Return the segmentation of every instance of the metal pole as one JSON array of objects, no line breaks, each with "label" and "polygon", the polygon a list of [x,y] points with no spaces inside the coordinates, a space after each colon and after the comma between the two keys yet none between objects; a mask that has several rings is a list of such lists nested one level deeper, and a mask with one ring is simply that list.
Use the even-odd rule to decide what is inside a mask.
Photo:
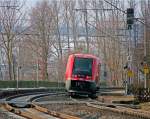
[{"label": "metal pole", "polygon": [[37,69],[36,67],[37,71],[37,79],[36,77],[37,81],[36,80],[37,83],[37,88],[38,88],[39,76],[39,70],[38,59],[37,61]]},{"label": "metal pole", "polygon": [[86,37],[87,49],[87,53],[89,53],[89,44],[88,33],[89,35],[88,30],[88,18],[87,14],[88,16],[87,10],[86,6],[87,8],[87,1],[85,1],[85,6],[84,4],[85,10],[84,16],[85,22]]},{"label": "metal pole", "polygon": [[68,54],[70,51],[70,40],[69,31],[70,33],[69,29],[69,25],[68,21],[69,23],[68,16],[67,12],[66,11],[67,23],[67,27],[68,39]]},{"label": "metal pole", "polygon": [[17,91],[19,86],[19,84],[18,86],[19,76],[19,66],[17,66]]},{"label": "metal pole", "polygon": [[[146,25],[144,25],[144,62],[146,62]],[[145,72],[144,73],[144,88],[148,87],[147,86],[147,80],[146,82],[147,78],[146,80],[147,76]],[[146,24],[146,21],[145,22]]]},{"label": "metal pole", "polygon": [[[144,25],[144,59],[146,56],[146,25]],[[147,24],[146,20],[145,19],[145,24]]]},{"label": "metal pole", "polygon": [[139,67],[140,67],[138,63],[138,68],[137,72],[138,76],[137,75],[138,82],[138,86],[140,83],[140,76]]},{"label": "metal pole", "polygon": [[[129,52],[128,50],[129,54],[129,60],[128,61],[129,69],[132,70],[132,60],[131,51],[132,41],[131,43],[132,39],[131,41],[132,37],[131,32],[132,30],[130,28],[129,34],[130,32],[129,45]],[[131,77],[129,77],[129,85],[131,82]]]},{"label": "metal pole", "polygon": [[144,86],[145,90],[147,87],[147,83],[146,80],[147,82],[146,76],[147,76],[145,72],[144,74]]},{"label": "metal pole", "polygon": [[125,93],[127,96],[128,92],[128,77],[126,73],[126,77],[125,86]]},{"label": "metal pole", "polygon": [[131,81],[131,77],[128,76],[128,70],[131,70],[131,62],[132,64],[131,59],[132,61],[131,54],[131,44],[132,46],[131,39],[131,32],[132,28],[130,28],[129,33],[130,37],[128,41],[128,60],[127,58],[128,62],[128,68],[130,69],[127,69],[126,77],[126,81],[125,90],[127,96],[128,90],[128,84],[132,83],[131,82],[130,79]]},{"label": "metal pole", "polygon": [[104,37],[104,78],[106,82],[107,73],[106,72],[106,42],[105,41],[106,39]]},{"label": "metal pole", "polygon": [[19,87],[19,82],[18,84],[19,80],[19,73],[20,61],[20,56],[19,58],[20,54],[20,45],[19,43],[18,52],[18,58],[17,71],[17,91]]}]

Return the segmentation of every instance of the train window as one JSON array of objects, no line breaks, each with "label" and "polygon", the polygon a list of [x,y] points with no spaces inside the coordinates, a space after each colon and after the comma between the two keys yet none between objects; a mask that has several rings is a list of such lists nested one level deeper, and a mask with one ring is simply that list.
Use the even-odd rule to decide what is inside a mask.
[{"label": "train window", "polygon": [[73,73],[75,75],[91,76],[92,76],[92,69],[93,59],[89,58],[82,58],[76,57],[74,62]]}]

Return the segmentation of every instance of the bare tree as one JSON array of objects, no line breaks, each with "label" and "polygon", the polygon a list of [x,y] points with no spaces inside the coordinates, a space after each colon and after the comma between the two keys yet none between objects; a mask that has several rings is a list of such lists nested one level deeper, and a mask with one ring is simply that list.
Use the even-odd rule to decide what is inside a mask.
[{"label": "bare tree", "polygon": [[[144,56],[142,60],[142,61],[147,62],[145,63],[149,66],[147,67],[150,67],[150,24],[149,26],[150,22],[150,1],[148,0],[143,1],[141,0],[141,15],[142,13],[141,17],[144,21],[144,26],[143,24],[144,28],[144,32],[143,35],[144,33],[143,42],[143,47],[144,51],[143,49],[144,53],[143,51]],[[150,75],[148,73],[148,79],[150,79]],[[150,82],[149,83],[150,85]]]},{"label": "bare tree", "polygon": [[69,9],[70,13],[70,22],[72,23],[70,23],[72,31],[73,40],[74,46],[74,50],[76,51],[78,46],[77,39],[78,31],[77,30],[78,24],[79,24],[77,15],[75,10],[77,2],[76,0],[72,0],[70,4],[70,11]]},{"label": "bare tree", "polygon": [[37,51],[39,51],[38,55],[41,57],[43,63],[42,64],[41,68],[43,72],[42,73],[43,76],[42,79],[48,79],[48,73],[47,69],[48,65],[49,51],[50,51],[52,46],[54,42],[53,41],[52,34],[54,35],[55,24],[54,21],[54,16],[52,7],[49,2],[45,0],[46,1],[38,2],[34,8],[32,8],[32,11],[30,15],[32,27],[32,32],[37,35],[34,36],[35,39],[34,39],[37,44],[38,44],[36,48],[38,48]]},{"label": "bare tree", "polygon": [[21,28],[22,24],[20,23],[22,23],[21,19],[24,19],[24,15],[22,11],[23,5],[17,0],[3,0],[1,1],[0,2],[0,18],[1,28],[2,28],[0,32],[0,36],[1,40],[0,42],[4,49],[5,49],[8,65],[9,74],[9,78],[10,80],[15,79],[15,70],[14,57],[13,50],[15,46],[16,41],[21,31],[17,31],[20,30],[17,28]]},{"label": "bare tree", "polygon": [[67,37],[68,47],[67,45],[68,49],[68,53],[70,50],[70,16],[69,12],[70,6],[71,1],[63,1],[64,13],[64,20],[67,27],[67,35],[68,39]]},{"label": "bare tree", "polygon": [[[109,80],[111,84],[114,82],[114,85],[122,85],[123,73],[124,72],[122,67],[125,61],[121,60],[124,59],[121,57],[126,56],[126,53],[121,53],[122,50],[124,50],[122,46],[122,40],[126,38],[122,37],[120,37],[119,34],[121,30],[119,29],[124,29],[126,28],[124,20],[124,14],[119,11],[114,9],[114,7],[108,4],[103,1],[95,1],[93,0],[92,3],[92,7],[94,14],[93,19],[94,17],[95,25],[93,24],[96,30],[96,35],[95,40],[97,45],[96,45],[99,57],[103,58],[104,68],[104,72],[107,71],[107,80]],[[110,1],[109,2],[115,6],[120,7],[123,3],[119,1],[114,0]]]},{"label": "bare tree", "polygon": [[85,30],[86,36],[85,34],[86,42],[86,52],[89,53],[89,35],[88,22],[88,10],[87,12],[88,5],[88,1],[86,0],[81,0],[80,2],[79,0],[80,9],[81,7],[81,12],[83,12],[83,22],[85,29]]}]

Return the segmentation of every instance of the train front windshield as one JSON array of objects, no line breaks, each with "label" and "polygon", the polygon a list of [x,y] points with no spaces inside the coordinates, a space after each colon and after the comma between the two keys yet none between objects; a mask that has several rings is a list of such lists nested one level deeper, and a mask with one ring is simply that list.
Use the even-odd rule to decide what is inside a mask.
[{"label": "train front windshield", "polygon": [[73,71],[73,75],[81,75],[88,76],[92,76],[92,69],[93,59],[89,58],[82,58],[76,57],[74,63]]}]

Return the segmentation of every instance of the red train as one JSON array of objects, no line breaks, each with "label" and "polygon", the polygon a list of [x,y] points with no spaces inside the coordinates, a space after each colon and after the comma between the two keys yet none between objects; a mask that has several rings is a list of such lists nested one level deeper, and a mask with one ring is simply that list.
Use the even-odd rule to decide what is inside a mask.
[{"label": "red train", "polygon": [[100,66],[101,64],[99,58],[96,57],[96,56],[89,54],[73,54],[69,56],[67,64],[65,76],[66,80],[66,88],[70,95],[82,94],[86,94],[90,97],[96,96],[96,92],[99,87],[100,71]]}]

